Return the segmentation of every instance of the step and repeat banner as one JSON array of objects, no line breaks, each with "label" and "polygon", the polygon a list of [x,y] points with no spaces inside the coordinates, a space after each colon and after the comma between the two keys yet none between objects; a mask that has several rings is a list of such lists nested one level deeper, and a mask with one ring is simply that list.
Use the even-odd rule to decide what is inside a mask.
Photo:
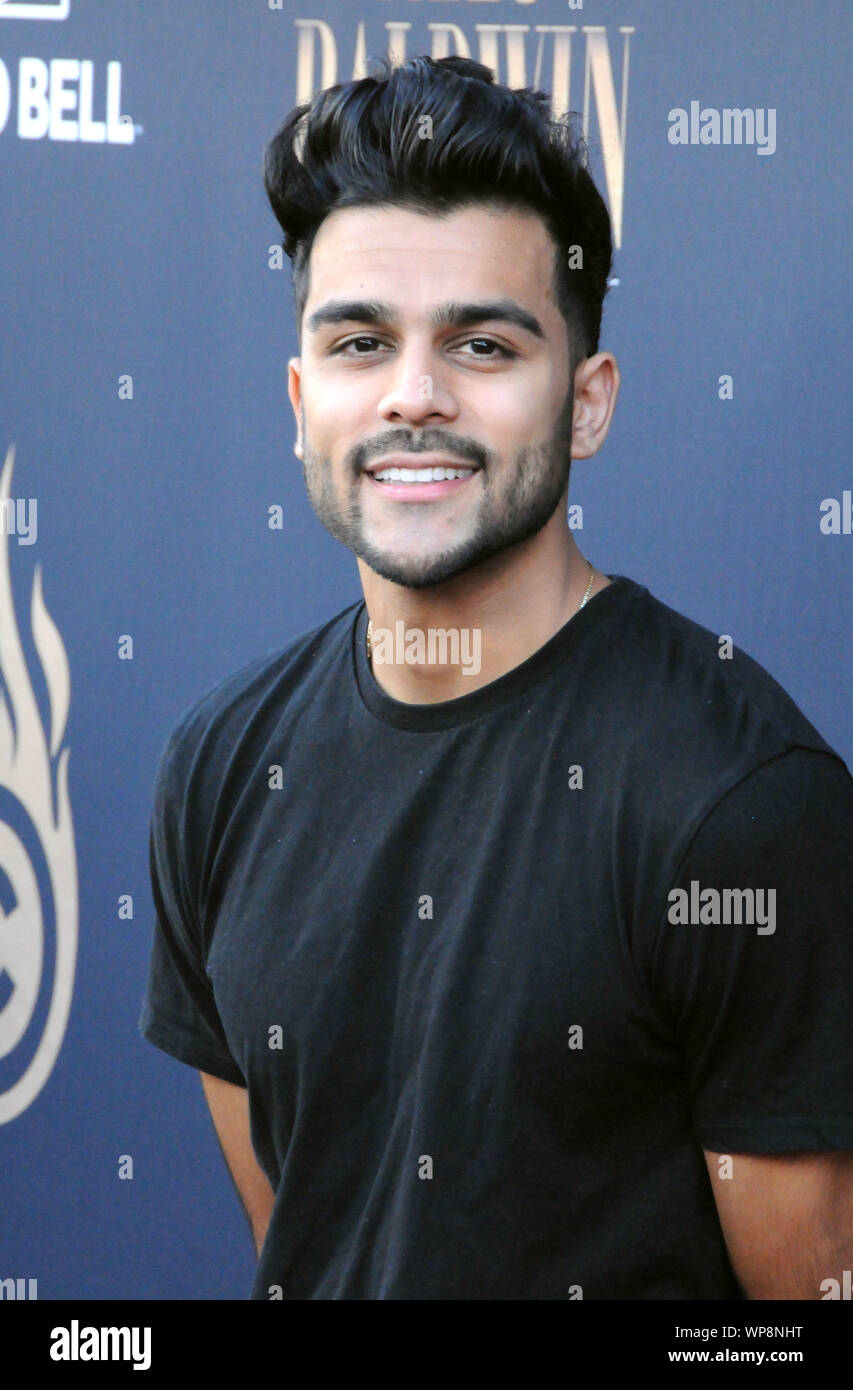
[{"label": "step and repeat banner", "polygon": [[228,673],[327,619],[361,595],[354,559],[316,521],[305,494],[286,386],[286,360],[297,352],[288,263],[262,187],[262,150],[289,110],[320,88],[367,74],[373,59],[463,54],[488,65],[501,83],[547,90],[555,116],[574,110],[588,142],[590,168],[610,210],[616,252],[600,341],[619,361],[623,388],[603,451],[571,470],[577,543],[601,570],[631,576],[673,607],[744,648],[780,681],[832,746],[853,762],[851,679],[853,486],[848,427],[850,316],[843,289],[850,217],[846,110],[852,27],[844,3],[674,0],[290,0],[0,1],[0,217],[2,221],[0,464],[0,1288],[5,1299],[247,1299],[254,1273],[253,1245],[213,1131],[197,1074],[144,1042],[136,1029],[153,928],[147,838],[155,763],[171,729],[190,704]]}]

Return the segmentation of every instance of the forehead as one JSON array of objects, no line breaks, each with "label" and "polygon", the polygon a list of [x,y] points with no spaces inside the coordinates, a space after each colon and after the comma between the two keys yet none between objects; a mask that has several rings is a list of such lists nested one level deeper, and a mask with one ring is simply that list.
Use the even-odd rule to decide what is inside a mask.
[{"label": "forehead", "polygon": [[398,207],[361,207],[336,210],[323,221],[315,237],[310,256],[310,285],[306,310],[333,296],[360,294],[392,300],[414,312],[440,300],[482,297],[494,299],[506,296],[539,310],[547,319],[549,305],[553,317],[545,326],[549,331],[561,320],[552,296],[554,244],[542,219],[530,210],[468,206],[442,217]]}]

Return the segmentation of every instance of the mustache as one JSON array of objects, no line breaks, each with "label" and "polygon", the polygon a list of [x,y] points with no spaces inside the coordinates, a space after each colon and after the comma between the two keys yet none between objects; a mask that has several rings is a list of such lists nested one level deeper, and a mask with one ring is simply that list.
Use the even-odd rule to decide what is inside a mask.
[{"label": "mustache", "polygon": [[489,459],[489,451],[472,440],[446,432],[425,431],[415,438],[410,432],[397,430],[358,445],[351,453],[349,461],[354,471],[359,474],[372,459],[396,452],[402,452],[414,454],[432,452],[450,454],[459,459],[469,460],[481,468],[485,467]]}]

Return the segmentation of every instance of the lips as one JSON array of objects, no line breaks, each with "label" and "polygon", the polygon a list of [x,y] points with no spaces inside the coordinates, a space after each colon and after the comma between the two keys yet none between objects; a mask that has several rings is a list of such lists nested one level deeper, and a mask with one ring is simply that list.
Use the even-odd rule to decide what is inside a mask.
[{"label": "lips", "polygon": [[[457,492],[473,486],[472,479],[479,468],[468,464],[458,464],[440,456],[424,455],[397,455],[374,463],[365,471],[371,482],[371,489],[390,503],[402,504],[439,502]],[[456,476],[424,478],[422,472],[430,473],[433,469],[444,474],[446,470]],[[395,474],[394,478],[380,478],[377,474],[386,470]]]}]

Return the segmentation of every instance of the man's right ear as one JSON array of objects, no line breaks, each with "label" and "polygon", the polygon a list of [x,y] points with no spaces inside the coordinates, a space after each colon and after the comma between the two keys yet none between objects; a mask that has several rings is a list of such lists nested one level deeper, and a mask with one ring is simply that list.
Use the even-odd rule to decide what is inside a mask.
[{"label": "man's right ear", "polygon": [[297,356],[288,360],[288,393],[295,417],[297,429],[297,437],[294,447],[294,455],[301,460],[303,453],[300,376],[301,368],[301,360]]}]

